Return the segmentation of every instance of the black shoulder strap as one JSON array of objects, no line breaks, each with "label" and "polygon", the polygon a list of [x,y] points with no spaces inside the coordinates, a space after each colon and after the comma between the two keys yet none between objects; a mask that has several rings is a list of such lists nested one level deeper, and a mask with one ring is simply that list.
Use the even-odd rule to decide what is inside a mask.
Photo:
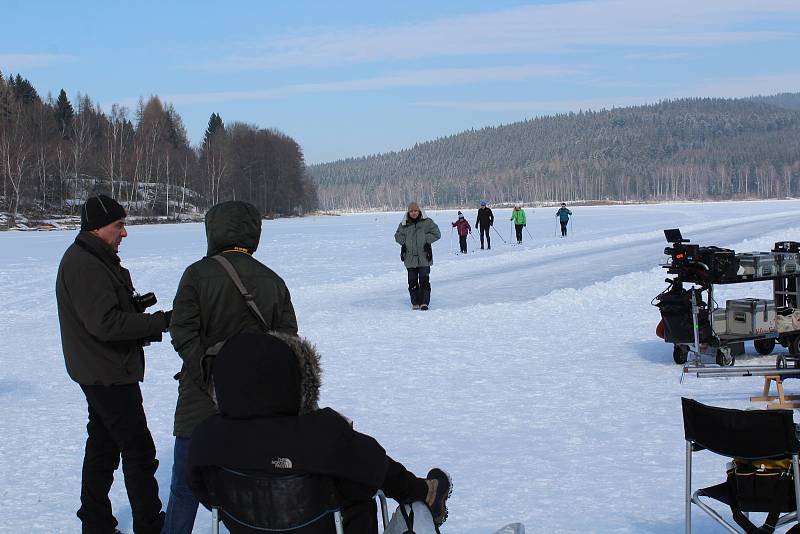
[{"label": "black shoulder strap", "polygon": [[248,307],[260,323],[267,333],[270,329],[270,328],[254,301],[252,294],[249,293],[234,267],[229,261],[221,255],[215,255],[210,257],[222,265],[243,297]]},{"label": "black shoulder strap", "polygon": [[414,519],[414,515],[413,504],[409,503],[410,513],[406,511],[405,504],[400,504],[400,510],[404,520],[406,524],[407,530],[402,534],[415,534],[413,529]]}]

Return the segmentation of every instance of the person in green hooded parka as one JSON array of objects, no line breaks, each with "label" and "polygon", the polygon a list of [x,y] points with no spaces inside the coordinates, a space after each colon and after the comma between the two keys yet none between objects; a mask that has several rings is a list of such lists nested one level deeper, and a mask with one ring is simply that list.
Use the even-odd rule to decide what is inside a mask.
[{"label": "person in green hooded parka", "polygon": [[212,256],[221,255],[232,264],[270,329],[289,335],[297,335],[297,323],[288,288],[280,276],[252,256],[260,242],[262,217],[254,205],[240,201],[226,201],[213,206],[206,215],[207,256],[187,267],[180,281],[174,301],[170,330],[173,346],[182,359],[182,367],[178,376],[178,397],[174,420],[174,458],[169,500],[163,534],[191,534],[199,502],[189,489],[186,470],[189,442],[195,427],[217,411],[201,374],[201,362],[207,349],[241,332],[263,333],[264,329],[226,271]]},{"label": "person in green hooded parka", "polygon": [[411,202],[406,213],[395,234],[395,241],[401,245],[401,258],[408,272],[408,285],[412,309],[428,310],[431,290],[430,281],[430,267],[433,263],[432,243],[440,239],[441,233],[438,227],[434,221],[426,217],[416,202]]}]

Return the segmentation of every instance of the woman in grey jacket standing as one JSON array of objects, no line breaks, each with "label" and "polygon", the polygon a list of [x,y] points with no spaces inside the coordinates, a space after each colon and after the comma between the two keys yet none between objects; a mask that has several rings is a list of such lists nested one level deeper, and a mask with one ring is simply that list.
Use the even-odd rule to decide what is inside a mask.
[{"label": "woman in grey jacket standing", "polygon": [[411,202],[406,213],[395,234],[395,241],[401,245],[401,258],[408,272],[408,283],[412,309],[428,310],[430,302],[430,267],[433,262],[433,258],[431,244],[441,238],[441,233],[435,222],[426,217],[416,202]]}]

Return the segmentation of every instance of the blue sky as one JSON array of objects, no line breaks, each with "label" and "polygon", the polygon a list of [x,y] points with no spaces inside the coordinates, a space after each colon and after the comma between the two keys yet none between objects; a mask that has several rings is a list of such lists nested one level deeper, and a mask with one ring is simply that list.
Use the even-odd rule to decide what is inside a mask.
[{"label": "blue sky", "polygon": [[85,92],[106,111],[116,102],[133,109],[139,97],[154,94],[173,104],[183,118],[193,144],[199,143],[211,112],[219,112],[226,123],[241,121],[286,132],[301,144],[309,164],[405,148],[419,142],[473,128],[502,124],[553,113],[655,102],[661,99],[689,96],[735,97],[800,91],[800,0],[610,0],[527,2],[508,0],[408,1],[400,2],[356,1],[148,2],[30,2],[0,0],[3,22],[0,34],[0,72],[22,73],[45,96],[64,88],[70,97]]}]

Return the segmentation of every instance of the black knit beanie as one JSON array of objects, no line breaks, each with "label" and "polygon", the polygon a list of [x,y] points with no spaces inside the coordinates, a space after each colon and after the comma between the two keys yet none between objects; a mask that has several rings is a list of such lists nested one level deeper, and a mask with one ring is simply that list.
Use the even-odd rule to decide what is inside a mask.
[{"label": "black knit beanie", "polygon": [[100,228],[121,219],[126,217],[126,213],[123,207],[115,200],[105,195],[98,195],[88,199],[81,209],[81,230],[88,231]]}]

